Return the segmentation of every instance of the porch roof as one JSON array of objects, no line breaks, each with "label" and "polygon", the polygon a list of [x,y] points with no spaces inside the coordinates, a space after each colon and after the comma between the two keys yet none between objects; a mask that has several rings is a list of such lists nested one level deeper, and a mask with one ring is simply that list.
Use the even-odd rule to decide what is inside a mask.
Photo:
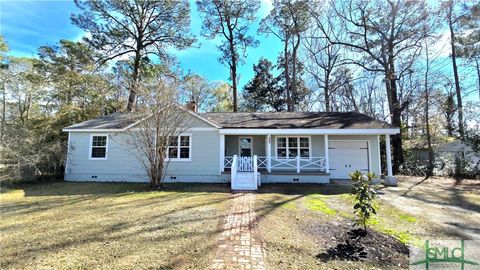
[{"label": "porch roof", "polygon": [[391,129],[395,127],[383,121],[380,121],[363,114],[354,112],[260,112],[258,113],[198,113],[204,118],[217,123],[224,128],[272,129],[308,129],[312,128],[323,129]]}]

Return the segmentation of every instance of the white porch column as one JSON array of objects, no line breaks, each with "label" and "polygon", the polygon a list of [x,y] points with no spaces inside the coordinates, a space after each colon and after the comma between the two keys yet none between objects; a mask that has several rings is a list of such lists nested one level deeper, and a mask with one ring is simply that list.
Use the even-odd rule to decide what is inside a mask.
[{"label": "white porch column", "polygon": [[266,136],[267,144],[266,150],[267,151],[266,155],[267,161],[267,170],[270,174],[271,170],[271,136],[270,134]]},{"label": "white porch column", "polygon": [[326,133],[324,136],[324,140],[325,158],[325,168],[326,166],[325,172],[328,173],[329,173],[330,170],[329,165],[329,141],[328,136]]},{"label": "white porch column", "polygon": [[224,173],[225,166],[224,162],[225,158],[225,134],[220,134],[220,147],[219,154],[220,159],[219,161],[220,175],[223,171]]},{"label": "white porch column", "polygon": [[392,168],[391,150],[390,137],[390,135],[388,134],[385,135],[386,147],[386,153],[387,171],[387,176],[389,177],[393,177]]},{"label": "white porch column", "polygon": [[297,155],[296,158],[296,167],[297,173],[300,173],[300,156]]},{"label": "white porch column", "polygon": [[377,174],[376,172],[378,178],[380,179],[382,174],[382,170],[381,155],[380,137],[380,136],[381,135],[377,135],[377,141],[378,157],[378,169]]}]

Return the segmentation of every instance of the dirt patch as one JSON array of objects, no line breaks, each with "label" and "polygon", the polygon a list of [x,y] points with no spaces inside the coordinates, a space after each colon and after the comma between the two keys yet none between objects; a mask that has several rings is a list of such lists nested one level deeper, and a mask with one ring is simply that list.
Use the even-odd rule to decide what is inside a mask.
[{"label": "dirt patch", "polygon": [[325,249],[315,257],[322,262],[326,262],[334,260],[349,261],[364,261],[384,267],[387,266],[408,267],[408,247],[404,244],[392,237],[369,229],[367,234],[362,230],[353,228],[348,222],[340,221],[326,222],[322,224],[309,224],[305,229],[316,241],[321,246]]},{"label": "dirt patch", "polygon": [[437,177],[435,176],[427,178],[423,177],[413,176],[399,175],[398,178],[400,184],[411,189],[414,188],[424,186],[432,186],[436,188],[441,188],[454,189],[471,192],[475,193],[480,194],[480,180],[476,179],[458,179],[450,177]]},{"label": "dirt patch", "polygon": [[451,178],[432,177],[427,180],[421,177],[399,176],[399,186],[386,188],[382,189],[379,196],[381,200],[394,206],[408,213],[423,217],[431,222],[440,226],[442,231],[447,233],[450,237],[468,239],[477,239],[480,234],[480,180],[464,180],[459,182],[455,179]]}]

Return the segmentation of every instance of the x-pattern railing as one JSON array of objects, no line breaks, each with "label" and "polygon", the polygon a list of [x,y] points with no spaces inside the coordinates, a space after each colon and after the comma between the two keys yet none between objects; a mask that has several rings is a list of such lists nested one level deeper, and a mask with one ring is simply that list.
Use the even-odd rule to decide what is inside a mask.
[{"label": "x-pattern railing", "polygon": [[258,165],[259,168],[267,168],[267,157],[257,157]]},{"label": "x-pattern railing", "polygon": [[[297,171],[304,170],[319,170],[321,171],[326,170],[326,159],[323,157],[317,157],[303,158],[299,157],[291,158],[277,158],[271,157],[270,160],[271,164],[270,169],[296,169]],[[237,157],[237,167],[238,171],[246,170],[247,171],[251,171],[253,166],[253,157]],[[268,157],[262,156],[257,156],[258,168],[263,168],[268,169]],[[224,159],[224,168],[231,168],[233,161],[233,156],[226,156]]]},{"label": "x-pattern railing", "polygon": [[233,157],[225,157],[224,160],[224,168],[231,168],[233,160]]}]

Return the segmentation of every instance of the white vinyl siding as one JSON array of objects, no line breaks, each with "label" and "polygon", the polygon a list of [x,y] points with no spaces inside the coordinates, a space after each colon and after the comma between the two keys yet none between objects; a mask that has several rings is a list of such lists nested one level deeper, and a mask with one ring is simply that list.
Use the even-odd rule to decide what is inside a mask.
[{"label": "white vinyl siding", "polygon": [[[84,132],[70,132],[70,144],[68,161],[65,178],[66,180],[77,181],[117,181],[140,182],[148,182],[148,178],[143,167],[133,152],[134,148],[129,141],[132,139],[127,133],[114,133],[108,134],[108,159],[101,162],[88,158],[90,149],[90,133]],[[189,176],[194,177],[191,179],[201,179],[197,181],[214,182],[218,179],[219,165],[219,136],[218,131],[191,131],[190,134],[190,162],[181,162],[173,161],[168,163],[166,175],[166,180],[170,180],[169,175],[177,176],[177,179],[184,179],[189,180]],[[210,179],[205,176],[215,176]]]}]

